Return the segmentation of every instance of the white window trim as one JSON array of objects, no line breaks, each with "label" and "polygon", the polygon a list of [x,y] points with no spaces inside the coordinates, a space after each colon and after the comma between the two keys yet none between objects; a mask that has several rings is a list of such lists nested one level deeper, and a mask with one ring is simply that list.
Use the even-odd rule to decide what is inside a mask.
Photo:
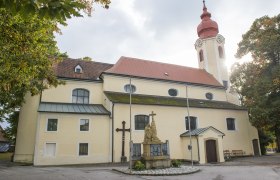
[{"label": "white window trim", "polygon": [[73,88],[71,89],[70,98],[70,103],[73,103],[73,98],[72,100],[73,96],[73,90],[78,89],[84,89],[88,91],[89,93],[89,103],[87,104],[91,104],[91,91],[89,89],[82,87],[75,87],[77,88]]},{"label": "white window trim", "polygon": [[[91,124],[90,120],[91,122],[90,118],[80,118],[78,122],[78,131],[84,133],[90,132],[91,128],[90,129]],[[80,121],[82,120],[88,120],[89,122],[89,127],[88,131],[81,131],[80,128]]]},{"label": "white window trim", "polygon": [[[151,113],[144,112],[143,113],[139,113],[135,114],[132,115],[132,119],[131,122],[132,120],[131,125],[134,133],[135,132],[144,132],[145,130],[146,129],[142,130],[136,130],[135,127],[135,116],[138,115],[145,115],[149,116],[149,114]],[[151,123],[151,118],[149,117],[149,123]]]},{"label": "white window trim", "polygon": [[[199,117],[198,116],[190,115],[190,117],[196,117],[196,128],[197,130],[200,126],[199,121]],[[185,118],[189,116],[187,114],[184,118],[184,131],[189,131],[187,130],[186,129],[186,119]]]},{"label": "white window trim", "polygon": [[[78,142],[77,147],[77,156],[80,157],[88,157],[90,154],[90,143],[88,142]],[[88,154],[86,155],[79,155],[79,147],[80,143],[87,143],[88,145]]]},{"label": "white window trim", "polygon": [[[57,117],[47,117],[46,119],[45,128],[45,132],[51,133],[55,133],[59,131],[59,118]],[[55,131],[48,131],[48,120],[50,119],[57,119],[57,130]]]},{"label": "white window trim", "polygon": [[[83,69],[80,65],[76,65],[74,69],[74,72],[77,73],[83,73]],[[76,69],[80,69],[80,72],[77,72]]]},{"label": "white window trim", "polygon": [[[48,158],[56,158],[57,155],[58,145],[56,142],[52,141],[46,141],[44,144],[43,157]],[[48,144],[52,144],[50,143],[55,144],[55,155],[53,156],[46,156],[46,145]]]}]

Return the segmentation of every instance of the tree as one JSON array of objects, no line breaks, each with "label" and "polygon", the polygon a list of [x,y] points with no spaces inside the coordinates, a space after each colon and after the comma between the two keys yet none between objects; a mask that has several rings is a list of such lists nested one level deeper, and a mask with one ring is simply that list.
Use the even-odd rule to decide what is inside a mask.
[{"label": "tree", "polygon": [[15,144],[16,138],[17,130],[19,115],[19,111],[15,111],[6,119],[6,123],[7,122],[9,123],[9,127],[6,127],[4,130],[4,134],[7,139],[14,144]]},{"label": "tree", "polygon": [[236,92],[240,94],[242,104],[246,106],[249,110],[249,117],[253,125],[263,132],[268,131],[272,131],[276,137],[279,151],[280,147],[280,14],[272,18],[265,16],[255,20],[249,31],[242,36],[242,40],[238,45],[238,49],[236,55],[239,59],[250,52],[252,56],[252,61],[243,64],[237,63],[233,65],[231,79],[232,87]]},{"label": "tree", "polygon": [[105,8],[109,8],[110,0],[0,0],[0,7],[4,8],[13,15],[18,15],[19,13],[22,17],[26,17],[36,15],[40,17],[40,18],[44,18],[54,20],[60,22],[61,24],[65,24],[66,20],[73,16],[78,17],[82,16],[80,11],[83,10],[89,15],[91,14],[93,7],[93,3],[97,3],[101,4]]},{"label": "tree", "polygon": [[57,80],[52,68],[61,55],[58,50],[53,32],[57,30],[56,22],[51,20],[44,19],[40,19],[35,15],[26,19],[23,18],[19,15],[14,16],[6,11],[7,10],[0,9],[0,67],[0,93],[1,91],[0,100],[0,118],[3,118],[5,113],[9,113],[20,107],[24,99],[25,94],[30,91],[32,95],[40,93],[43,90],[51,86],[57,86],[60,82]]},{"label": "tree", "polygon": [[85,10],[89,15],[92,9],[93,3],[100,3],[107,9],[111,0],[24,0],[0,0],[0,82],[0,121],[4,120],[6,115],[14,111],[20,107],[24,101],[25,94],[29,92],[33,95],[39,94],[43,90],[53,86],[64,83],[57,80],[52,67],[64,56],[58,50],[54,36],[54,33],[59,31],[57,23],[66,24],[66,19],[75,16],[81,16],[81,10]]}]

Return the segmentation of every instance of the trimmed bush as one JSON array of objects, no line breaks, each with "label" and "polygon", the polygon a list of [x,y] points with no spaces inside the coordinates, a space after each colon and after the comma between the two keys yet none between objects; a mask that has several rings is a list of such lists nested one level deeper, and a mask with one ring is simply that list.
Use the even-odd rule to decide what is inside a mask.
[{"label": "trimmed bush", "polygon": [[145,165],[140,161],[136,161],[133,168],[134,170],[139,171],[145,170]]},{"label": "trimmed bush", "polygon": [[171,161],[172,167],[180,167],[182,163],[181,162],[180,160],[173,160]]}]

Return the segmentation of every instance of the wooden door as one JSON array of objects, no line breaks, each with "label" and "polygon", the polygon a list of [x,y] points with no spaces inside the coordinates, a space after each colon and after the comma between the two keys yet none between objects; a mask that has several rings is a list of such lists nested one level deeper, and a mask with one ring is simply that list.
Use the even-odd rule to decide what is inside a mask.
[{"label": "wooden door", "polygon": [[260,156],[259,147],[258,141],[259,140],[255,139],[253,140],[252,140],[254,152],[255,157],[256,156]]},{"label": "wooden door", "polygon": [[206,143],[206,155],[207,161],[208,163],[217,162],[217,157],[216,144],[216,140],[207,140]]}]

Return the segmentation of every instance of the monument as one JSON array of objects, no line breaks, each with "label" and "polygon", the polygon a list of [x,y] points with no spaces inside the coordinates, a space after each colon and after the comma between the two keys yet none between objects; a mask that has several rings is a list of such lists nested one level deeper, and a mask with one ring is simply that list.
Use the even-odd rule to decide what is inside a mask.
[{"label": "monument", "polygon": [[169,153],[169,144],[167,140],[164,144],[157,136],[157,131],[155,122],[154,117],[156,115],[152,110],[152,113],[148,116],[152,116],[152,120],[151,125],[149,123],[145,128],[145,132],[143,146],[143,159],[147,170],[148,169],[167,168],[171,166],[171,163]]},{"label": "monument", "polygon": [[130,132],[130,128],[128,129],[125,128],[125,126],[126,122],[124,121],[122,121],[122,129],[118,128],[116,130],[117,132],[121,131],[122,133],[122,149],[121,160],[122,164],[123,162],[127,162],[127,157],[125,155],[125,151],[124,153],[125,147],[125,132],[127,132],[125,131]]}]

